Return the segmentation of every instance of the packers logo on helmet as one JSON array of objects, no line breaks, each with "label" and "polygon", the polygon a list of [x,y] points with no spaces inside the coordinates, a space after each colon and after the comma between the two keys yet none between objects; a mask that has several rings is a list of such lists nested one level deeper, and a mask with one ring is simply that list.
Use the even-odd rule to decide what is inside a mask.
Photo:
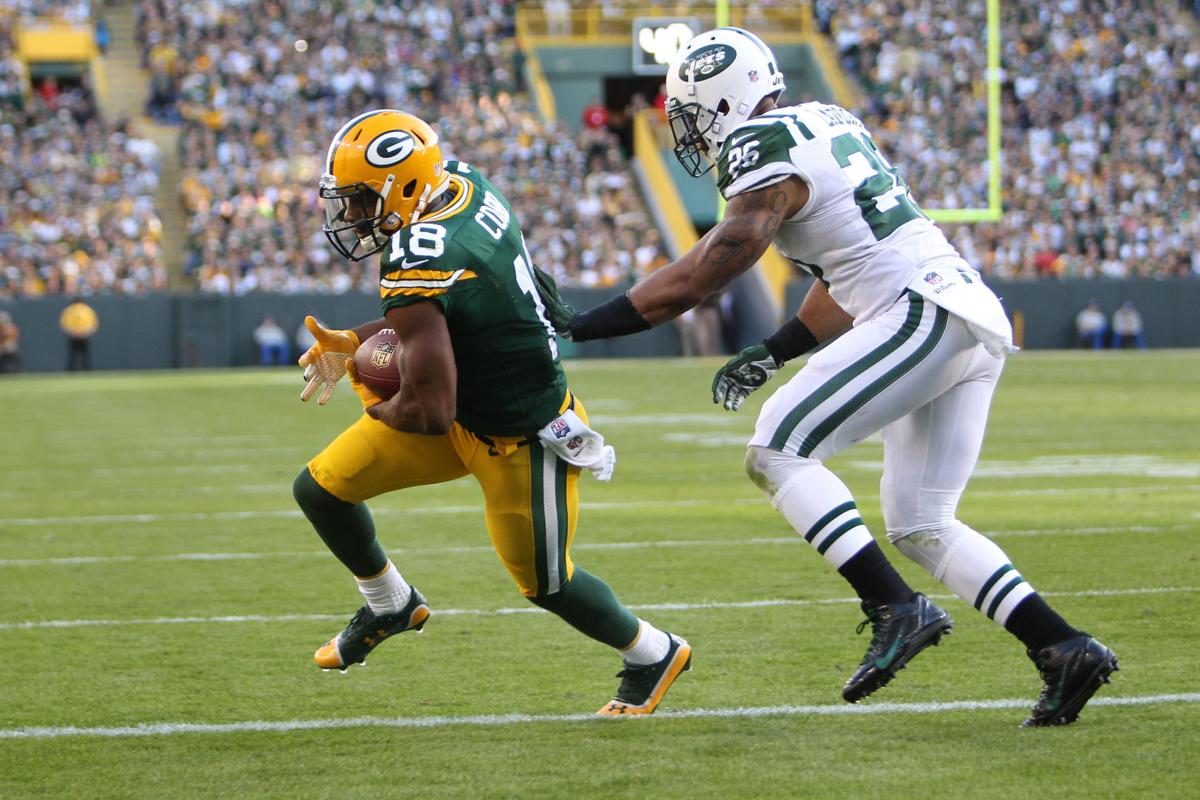
[{"label": "packers logo on helmet", "polygon": [[365,158],[372,166],[383,168],[396,165],[411,155],[414,150],[414,140],[410,134],[402,130],[384,132],[377,137],[366,147]]},{"label": "packers logo on helmet", "polygon": [[334,248],[344,257],[355,261],[367,258],[385,247],[391,235],[401,228],[416,222],[428,206],[448,185],[437,134],[423,121],[412,115],[392,109],[380,109],[359,115],[345,124],[334,137],[328,149],[324,173],[320,182],[320,196],[325,205],[326,221],[323,230]]}]

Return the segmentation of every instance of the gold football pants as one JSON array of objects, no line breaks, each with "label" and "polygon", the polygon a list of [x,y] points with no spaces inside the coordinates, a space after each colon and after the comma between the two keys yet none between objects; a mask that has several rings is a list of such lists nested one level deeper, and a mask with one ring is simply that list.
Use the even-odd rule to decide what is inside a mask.
[{"label": "gold football pants", "polygon": [[[318,485],[345,502],[358,503],[387,492],[414,486],[442,483],[472,474],[483,489],[486,524],[494,549],[525,597],[552,595],[571,577],[574,570],[569,551],[577,525],[579,468],[570,466],[534,437],[477,437],[456,422],[445,435],[431,436],[398,431],[364,414],[307,464]],[[576,397],[574,409],[586,425],[586,411]],[[570,393],[563,405],[564,411],[572,398]]]}]

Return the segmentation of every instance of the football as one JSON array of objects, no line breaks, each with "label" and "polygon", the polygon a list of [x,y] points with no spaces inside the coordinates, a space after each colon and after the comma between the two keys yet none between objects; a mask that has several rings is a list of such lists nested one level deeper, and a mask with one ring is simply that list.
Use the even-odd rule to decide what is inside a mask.
[{"label": "football", "polygon": [[399,370],[400,352],[398,338],[392,329],[386,327],[361,343],[354,356],[355,368],[359,379],[381,398],[388,399],[399,390],[402,384],[402,380]]}]

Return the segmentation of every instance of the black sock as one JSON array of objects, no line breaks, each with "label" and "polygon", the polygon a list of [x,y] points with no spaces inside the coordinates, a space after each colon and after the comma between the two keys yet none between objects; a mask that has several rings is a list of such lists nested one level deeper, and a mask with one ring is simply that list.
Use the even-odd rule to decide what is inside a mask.
[{"label": "black sock", "polygon": [[895,570],[876,543],[872,541],[838,569],[839,573],[847,580],[867,606],[872,607],[880,605],[909,602],[914,595],[914,591]]},{"label": "black sock", "polygon": [[1035,592],[1022,600],[1010,614],[1005,625],[1006,629],[1024,643],[1026,647],[1035,652],[1080,634],[1078,630],[1072,627]]}]

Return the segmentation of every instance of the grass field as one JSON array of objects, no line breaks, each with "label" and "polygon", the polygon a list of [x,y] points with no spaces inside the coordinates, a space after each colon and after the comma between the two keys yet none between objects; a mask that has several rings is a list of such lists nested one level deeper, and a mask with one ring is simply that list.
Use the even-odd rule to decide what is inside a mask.
[{"label": "grass field", "polygon": [[[585,476],[576,561],[607,580],[639,614],[692,640],[695,662],[650,720],[602,720],[590,716],[616,690],[618,658],[522,600],[487,544],[475,484],[462,481],[383,497],[372,503],[382,542],[435,608],[424,634],[398,636],[346,675],[316,670],[310,655],[361,604],[351,580],[295,510],[289,484],[303,462],[357,414],[356,400],[344,385],[326,409],[299,403],[295,370],[24,376],[0,383],[0,798],[772,797],[1194,797],[1200,795],[1200,687],[1193,658],[1200,638],[1200,352],[1028,353],[1012,358],[1000,387],[980,467],[959,516],[996,539],[1031,582],[1075,624],[1096,634],[1120,654],[1122,669],[1074,727],[1018,730],[1040,685],[1018,642],[956,598],[943,602],[958,622],[952,636],[861,707],[842,704],[839,688],[867,647],[848,588],[786,525],[743,476],[741,458],[763,391],[737,415],[716,409],[706,395],[715,360],[570,363],[572,383],[619,454],[616,479],[606,486]],[[878,536],[880,445],[869,440],[833,461]],[[943,598],[947,591],[896,553],[897,565],[916,587]]]}]

